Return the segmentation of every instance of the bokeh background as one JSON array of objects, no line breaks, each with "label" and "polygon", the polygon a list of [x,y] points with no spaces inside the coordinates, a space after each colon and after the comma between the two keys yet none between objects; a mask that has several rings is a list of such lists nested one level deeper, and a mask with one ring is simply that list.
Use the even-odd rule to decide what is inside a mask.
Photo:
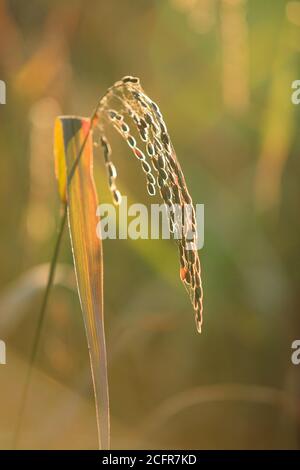
[{"label": "bokeh background", "polygon": [[[300,78],[300,1],[268,0],[91,0],[33,0],[29,2],[0,0],[0,78],[7,83],[7,104],[0,107],[0,338],[7,343],[7,365],[0,365],[0,449],[11,448],[43,288],[55,240],[59,217],[59,203],[53,167],[53,122],[58,114],[90,115],[98,99],[112,83],[127,74],[139,76],[147,93],[160,104],[194,201],[205,204],[205,245],[201,252],[204,293],[204,322],[202,335],[196,334],[192,308],[178,276],[177,248],[169,241],[105,241],[105,307],[111,405],[113,448],[251,448],[300,448],[300,368],[291,364],[291,342],[300,338],[299,295],[300,247],[299,231],[300,169],[299,108],[291,103],[291,82]],[[25,414],[20,445],[24,448],[97,448],[97,440],[94,405],[86,340],[74,278],[69,238],[65,232],[56,281],[49,304]],[[136,201],[150,203],[139,166],[131,163],[129,149],[116,137],[113,143],[121,191]],[[101,202],[110,201],[102,161],[96,152],[95,175]]]}]

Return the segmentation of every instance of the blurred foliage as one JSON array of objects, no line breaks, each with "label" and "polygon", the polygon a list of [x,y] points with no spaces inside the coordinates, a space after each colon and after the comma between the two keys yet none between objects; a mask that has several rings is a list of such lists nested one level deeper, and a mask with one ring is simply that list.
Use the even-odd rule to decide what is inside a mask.
[{"label": "blurred foliage", "polygon": [[[299,79],[300,1],[270,0],[115,0],[105,1],[61,0],[21,2],[14,0],[0,0],[0,78],[7,83],[7,105],[0,105],[0,260],[0,338],[7,342],[8,365],[0,367],[0,448],[9,448],[36,323],[42,282],[31,275],[27,297],[18,280],[34,267],[50,260],[57,228],[59,206],[53,167],[53,123],[58,114],[90,115],[98,98],[114,81],[128,74],[139,76],[146,91],[160,104],[195,203],[205,203],[205,245],[201,253],[204,293],[204,322],[202,336],[196,335],[191,307],[179,280],[176,249],[169,241],[109,241],[104,243],[105,275],[105,312],[109,363],[113,448],[284,448],[300,447],[300,369],[290,364],[291,341],[300,337],[299,300],[300,251],[299,247],[300,153],[299,121],[300,108],[291,104],[291,81]],[[59,283],[52,293],[26,416],[22,445],[29,448],[96,448],[97,438],[88,356],[80,308],[76,292]],[[121,191],[137,201],[149,201],[138,167],[130,161],[128,149],[115,137],[114,146]],[[200,387],[218,386],[220,395],[226,384],[248,385],[250,395],[255,385],[282,392],[286,399],[269,401],[226,399],[202,403]],[[199,392],[199,403],[184,404],[150,433],[147,423],[167,400],[194,389]],[[94,172],[101,201],[110,201],[100,156]],[[13,319],[13,327],[9,328],[9,305],[18,297],[22,303]],[[69,242],[66,236],[60,262],[72,265]],[[294,406],[285,406],[291,399]]]}]

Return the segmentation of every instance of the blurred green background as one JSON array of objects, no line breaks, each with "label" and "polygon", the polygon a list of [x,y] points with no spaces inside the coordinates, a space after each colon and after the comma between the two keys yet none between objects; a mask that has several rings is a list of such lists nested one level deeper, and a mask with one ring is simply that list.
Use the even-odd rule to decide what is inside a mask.
[{"label": "blurred green background", "polygon": [[[300,1],[268,0],[102,0],[86,2],[82,0],[0,1],[0,77],[7,85],[7,105],[0,105],[0,338],[7,343],[7,365],[0,365],[0,448],[10,449],[45,279],[55,240],[59,217],[59,203],[53,165],[53,122],[58,114],[90,115],[98,99],[113,82],[128,74],[138,76],[147,93],[160,105],[195,203],[205,203],[205,245],[201,252],[204,293],[204,322],[202,335],[196,334],[192,308],[180,281],[176,246],[167,241],[105,241],[105,308],[111,404],[113,448],[261,448],[300,448],[300,366],[291,365],[291,341],[300,338],[299,295],[300,250],[299,225],[300,136],[298,131],[300,108],[291,103],[291,82],[300,78]],[[75,287],[69,238],[65,233],[56,286],[51,295],[25,415],[21,443],[22,448],[97,448],[97,435],[87,347],[79,303]],[[137,202],[149,202],[140,168],[130,162],[128,148],[116,137],[113,144],[121,191]],[[95,153],[95,175],[101,202],[110,201],[101,158]]]}]

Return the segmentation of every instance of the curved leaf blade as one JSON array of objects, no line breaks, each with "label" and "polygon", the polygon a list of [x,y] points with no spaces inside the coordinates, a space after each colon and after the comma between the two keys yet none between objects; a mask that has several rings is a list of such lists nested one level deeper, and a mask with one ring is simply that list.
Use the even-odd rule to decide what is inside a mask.
[{"label": "curved leaf blade", "polygon": [[[87,336],[95,397],[99,445],[103,449],[108,449],[110,445],[110,429],[108,385],[103,302],[103,267],[102,244],[96,234],[96,226],[98,221],[96,214],[98,200],[93,177],[93,146],[90,119],[84,118],[63,116],[56,119],[55,128],[55,157],[60,195],[63,200],[67,199],[68,207],[68,221],[78,290]],[[66,173],[70,174],[76,161],[77,166],[68,185]],[[82,153],[79,161],[78,155]]]}]

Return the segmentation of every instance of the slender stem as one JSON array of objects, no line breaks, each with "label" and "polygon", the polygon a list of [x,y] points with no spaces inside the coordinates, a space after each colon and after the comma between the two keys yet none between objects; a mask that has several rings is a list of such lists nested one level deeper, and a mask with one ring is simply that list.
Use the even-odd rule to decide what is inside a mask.
[{"label": "slender stem", "polygon": [[[39,342],[46,312],[49,296],[53,283],[62,237],[67,218],[68,209],[68,205],[66,201],[63,209],[63,213],[55,246],[53,255],[50,266],[47,283],[38,317],[38,322],[34,338],[33,345],[23,391],[21,398],[20,410],[17,419],[16,429],[13,440],[13,448],[17,449],[19,441],[24,415],[33,368],[38,350]],[[90,119],[90,125],[86,135],[83,141],[77,157],[72,166],[67,181],[67,185],[69,186],[71,182],[82,155],[90,133],[92,130],[94,118],[97,116],[98,104]]]},{"label": "slender stem", "polygon": [[50,266],[47,283],[41,306],[38,318],[38,322],[36,330],[28,368],[23,391],[21,398],[20,411],[17,420],[17,424],[14,439],[13,448],[16,449],[18,445],[24,414],[32,372],[38,348],[42,328],[45,316],[46,309],[54,277],[58,256],[67,216],[67,204],[65,204],[63,213],[61,220],[58,234],[53,255]]}]

